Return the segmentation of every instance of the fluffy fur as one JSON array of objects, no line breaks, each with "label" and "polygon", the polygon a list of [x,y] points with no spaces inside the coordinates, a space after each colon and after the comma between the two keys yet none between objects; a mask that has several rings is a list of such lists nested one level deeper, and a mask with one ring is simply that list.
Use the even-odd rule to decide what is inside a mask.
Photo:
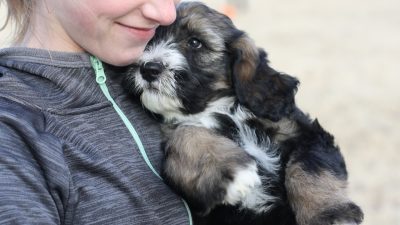
[{"label": "fluffy fur", "polygon": [[178,5],[176,22],[169,27],[160,27],[144,54],[130,70],[125,83],[126,88],[139,97],[146,108],[161,118],[165,136],[164,148],[166,157],[163,169],[163,176],[168,184],[188,201],[195,214],[195,224],[242,224],[306,225],[357,224],[361,223],[363,215],[359,207],[346,196],[347,174],[343,158],[331,135],[324,130],[316,120],[312,120],[295,105],[295,96],[298,80],[293,77],[275,70],[269,66],[265,51],[256,47],[252,40],[242,31],[238,30],[227,17],[200,3],[186,2]]}]

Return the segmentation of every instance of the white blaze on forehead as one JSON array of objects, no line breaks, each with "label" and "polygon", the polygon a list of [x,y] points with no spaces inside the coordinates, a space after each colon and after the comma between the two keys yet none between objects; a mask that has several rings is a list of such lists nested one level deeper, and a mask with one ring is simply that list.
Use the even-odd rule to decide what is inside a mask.
[{"label": "white blaze on forehead", "polygon": [[178,49],[176,43],[174,43],[172,37],[167,40],[163,40],[154,42],[148,46],[148,47],[138,61],[142,62],[146,62],[157,61],[162,62],[167,69],[174,70],[181,70],[187,68],[187,63],[186,59]]}]

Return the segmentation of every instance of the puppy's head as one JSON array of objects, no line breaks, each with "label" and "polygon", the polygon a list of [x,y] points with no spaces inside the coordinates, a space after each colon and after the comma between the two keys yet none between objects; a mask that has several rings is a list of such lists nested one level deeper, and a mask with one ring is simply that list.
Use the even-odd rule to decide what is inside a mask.
[{"label": "puppy's head", "polygon": [[297,84],[297,80],[289,76],[277,72],[268,66],[265,52],[258,49],[250,38],[243,32],[237,29],[229,18],[198,2],[182,2],[177,9],[177,19],[172,25],[158,28],[155,36],[148,45],[143,55],[132,68],[126,80],[125,85],[129,90],[137,94],[146,108],[155,113],[160,114],[165,117],[173,117],[178,114],[194,114],[202,111],[207,107],[209,102],[219,97],[227,95],[237,96],[238,101],[253,111],[256,115],[276,120],[288,113],[294,105],[294,91]]}]

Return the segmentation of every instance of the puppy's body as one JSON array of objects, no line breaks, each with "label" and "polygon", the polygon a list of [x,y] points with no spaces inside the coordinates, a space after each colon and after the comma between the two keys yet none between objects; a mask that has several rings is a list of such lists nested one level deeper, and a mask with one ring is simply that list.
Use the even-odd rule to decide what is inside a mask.
[{"label": "puppy's body", "polygon": [[[226,96],[210,102],[206,111],[193,115],[180,115],[177,121],[171,122],[174,126],[185,127],[184,130],[194,130],[193,136],[197,139],[197,131],[201,128],[206,128],[213,138],[208,140],[212,142],[217,137],[223,137],[224,141],[220,140],[216,142],[220,145],[228,145],[233,149],[237,149],[234,154],[240,156],[240,160],[247,158],[247,161],[240,164],[238,168],[233,169],[237,175],[232,175],[238,179],[233,181],[232,187],[228,186],[226,195],[222,201],[232,205],[239,204],[248,209],[258,212],[267,211],[273,205],[276,200],[276,196],[274,196],[265,189],[273,184],[273,182],[278,180],[278,172],[280,168],[280,159],[277,151],[277,147],[270,139],[270,135],[268,130],[254,129],[254,125],[262,125],[252,113],[246,109],[235,103],[235,98]],[[227,150],[220,150],[221,146],[217,146],[210,149],[219,149],[218,153],[225,155]],[[242,193],[235,189],[235,184],[243,187]],[[258,174],[259,170],[262,171],[263,175]],[[202,204],[209,205],[208,201]],[[263,186],[261,180],[265,181]],[[173,133],[172,130],[167,133]],[[230,160],[221,160],[225,162]],[[246,179],[247,176],[252,179]],[[199,159],[202,157],[195,157]],[[242,181],[242,183],[236,183]]]},{"label": "puppy's body", "polygon": [[346,197],[346,184],[347,174],[344,162],[339,150],[334,144],[333,137],[321,128],[317,121],[313,121],[294,105],[294,97],[298,81],[290,76],[276,71],[268,65],[265,52],[255,47],[254,43],[241,31],[237,29],[228,18],[201,4],[188,2],[179,4],[176,22],[171,26],[159,28],[154,39],[148,46],[143,56],[127,77],[126,84],[127,88],[139,96],[144,106],[150,111],[161,116],[164,124],[166,160],[163,169],[163,176],[170,185],[189,202],[192,210],[196,212],[196,224],[228,224],[297,224],[301,225],[358,224],[362,219],[362,211]]}]

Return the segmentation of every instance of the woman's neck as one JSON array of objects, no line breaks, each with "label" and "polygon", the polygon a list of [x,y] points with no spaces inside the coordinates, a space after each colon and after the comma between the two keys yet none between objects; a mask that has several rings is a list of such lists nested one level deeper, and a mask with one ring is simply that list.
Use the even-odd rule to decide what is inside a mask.
[{"label": "woman's neck", "polygon": [[44,49],[51,51],[72,52],[83,52],[84,50],[71,39],[66,32],[62,27],[59,22],[55,15],[46,6],[44,1],[39,1],[35,8],[36,12],[33,13],[29,28],[26,33],[21,42],[13,44],[14,46]]}]

